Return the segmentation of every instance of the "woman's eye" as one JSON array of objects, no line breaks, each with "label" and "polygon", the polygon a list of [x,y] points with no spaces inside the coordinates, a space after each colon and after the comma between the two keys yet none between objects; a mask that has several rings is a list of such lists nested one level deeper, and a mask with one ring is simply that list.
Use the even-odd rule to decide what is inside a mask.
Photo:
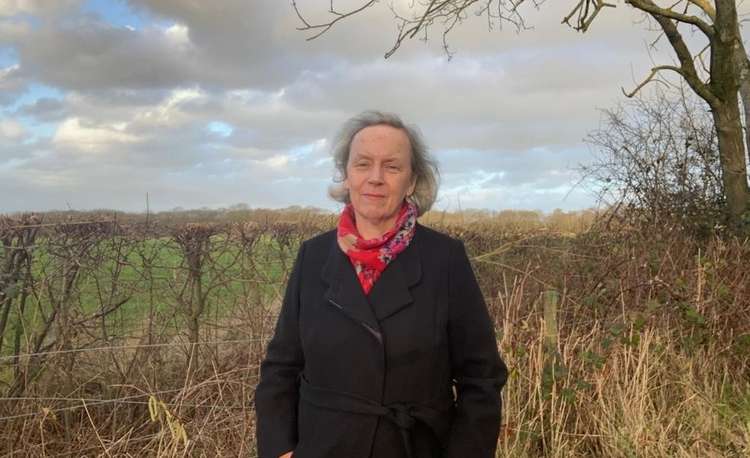
[{"label": "woman's eye", "polygon": [[397,171],[401,169],[396,165],[389,165],[388,164],[387,169],[393,171]]}]

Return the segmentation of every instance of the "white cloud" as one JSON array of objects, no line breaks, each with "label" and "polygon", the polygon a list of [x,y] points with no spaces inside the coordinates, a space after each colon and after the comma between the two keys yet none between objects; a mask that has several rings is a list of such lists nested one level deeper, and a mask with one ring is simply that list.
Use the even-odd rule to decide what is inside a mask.
[{"label": "white cloud", "polygon": [[[460,195],[462,206],[497,208],[579,208],[591,202],[578,191],[561,204],[563,191],[575,181],[569,167],[587,159],[581,140],[598,121],[598,109],[622,98],[619,87],[633,88],[652,66],[645,47],[653,36],[625,4],[603,12],[586,36],[559,24],[570,2],[547,2],[537,11],[527,9],[527,20],[535,29],[516,34],[512,29],[487,31],[485,19],[470,17],[449,36],[456,56],[448,62],[441,47],[439,26],[430,31],[428,44],[412,40],[388,61],[381,59],[392,43],[396,27],[385,1],[361,15],[343,21],[319,39],[308,43],[288,2],[148,0],[128,0],[142,23],[127,28],[75,9],[76,1],[0,0],[0,16],[26,13],[0,22],[0,41],[19,62],[0,70],[0,105],[22,99],[21,107],[5,109],[0,138],[0,195],[24,194],[24,203],[5,203],[0,210],[63,207],[68,200],[74,208],[100,207],[142,210],[144,193],[149,191],[153,208],[191,207],[243,201],[255,206],[313,205],[334,207],[325,194],[333,172],[327,141],[346,118],[366,108],[394,111],[420,127],[443,172],[442,201],[453,206]],[[62,97],[33,99],[25,89],[35,83],[54,87]],[[327,1],[315,1],[304,6],[312,17],[326,17]],[[669,63],[669,48],[655,55],[655,62]],[[23,123],[31,141],[19,133],[19,118]],[[52,139],[35,133],[53,131]],[[53,9],[61,17],[47,17]],[[412,0],[398,0],[403,7]]]},{"label": "white cloud", "polygon": [[136,116],[135,121],[140,124],[147,124],[152,126],[167,127],[183,124],[190,119],[190,115],[186,111],[187,106],[191,103],[198,103],[207,99],[207,95],[199,89],[191,88],[181,88],[174,90],[160,103],[156,106],[139,112]]},{"label": "white cloud", "polygon": [[189,34],[189,30],[187,26],[180,24],[173,24],[173,25],[165,29],[164,33],[168,40],[174,44],[178,46],[186,46],[190,44]]},{"label": "white cloud", "polygon": [[285,155],[275,155],[259,162],[264,165],[274,169],[284,169],[288,165],[290,161],[289,156]]},{"label": "white cloud", "polygon": [[27,132],[23,125],[18,121],[14,119],[10,119],[6,118],[4,119],[0,118],[0,141],[4,140],[7,141],[19,141],[26,137]]},{"label": "white cloud", "polygon": [[12,102],[16,97],[22,93],[26,86],[26,83],[20,73],[20,67],[18,64],[14,64],[5,68],[0,68],[0,106]]},{"label": "white cloud", "polygon": [[124,144],[133,144],[141,140],[135,135],[126,132],[126,125],[123,123],[119,123],[107,125],[97,125],[93,123],[83,121],[78,118],[70,118],[61,123],[54,134],[53,141],[55,145],[69,148],[75,151],[87,153],[106,153],[109,147]]},{"label": "white cloud", "polygon": [[68,9],[80,3],[82,0],[56,0],[52,1],[48,0],[0,0],[0,17],[7,16],[14,16],[20,14],[35,14],[54,13]]},{"label": "white cloud", "polygon": [[14,64],[9,66],[5,68],[0,69],[0,89],[4,89],[8,86],[6,86],[13,76],[20,70],[20,66],[18,64]]}]

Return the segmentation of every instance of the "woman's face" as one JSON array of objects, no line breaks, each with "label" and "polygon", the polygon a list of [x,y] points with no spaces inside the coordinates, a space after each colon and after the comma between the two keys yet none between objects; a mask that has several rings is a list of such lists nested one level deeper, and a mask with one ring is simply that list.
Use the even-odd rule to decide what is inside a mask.
[{"label": "woman's face", "polygon": [[386,231],[394,224],[404,198],[415,190],[416,181],[411,168],[411,146],[405,131],[386,125],[377,125],[364,128],[355,135],[351,144],[344,185],[349,191],[349,195],[357,220]]}]

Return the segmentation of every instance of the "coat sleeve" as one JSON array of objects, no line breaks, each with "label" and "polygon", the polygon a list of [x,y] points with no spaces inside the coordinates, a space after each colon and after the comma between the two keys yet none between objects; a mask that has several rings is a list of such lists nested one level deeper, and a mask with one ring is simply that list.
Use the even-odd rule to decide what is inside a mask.
[{"label": "coat sleeve", "polygon": [[258,454],[259,458],[277,458],[281,455],[294,449],[297,443],[297,408],[299,396],[298,377],[304,366],[304,358],[299,333],[299,314],[301,273],[305,243],[299,249],[293,269],[288,281],[282,305],[273,336],[268,345],[265,357],[261,363],[260,379],[255,391],[256,431]]},{"label": "coat sleeve", "polygon": [[457,242],[452,249],[450,276],[450,289],[448,333],[452,375],[456,390],[456,410],[444,458],[495,458],[502,411],[501,390],[507,379],[507,369],[498,352],[495,332],[483,297],[462,242]]}]

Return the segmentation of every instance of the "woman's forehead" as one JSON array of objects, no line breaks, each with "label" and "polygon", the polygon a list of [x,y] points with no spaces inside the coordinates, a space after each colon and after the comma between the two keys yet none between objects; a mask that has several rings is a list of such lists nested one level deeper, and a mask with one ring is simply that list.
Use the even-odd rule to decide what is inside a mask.
[{"label": "woman's forehead", "polygon": [[401,156],[410,154],[411,147],[409,139],[406,133],[401,129],[385,125],[369,126],[361,130],[353,137],[350,148],[351,155],[388,156]]}]

